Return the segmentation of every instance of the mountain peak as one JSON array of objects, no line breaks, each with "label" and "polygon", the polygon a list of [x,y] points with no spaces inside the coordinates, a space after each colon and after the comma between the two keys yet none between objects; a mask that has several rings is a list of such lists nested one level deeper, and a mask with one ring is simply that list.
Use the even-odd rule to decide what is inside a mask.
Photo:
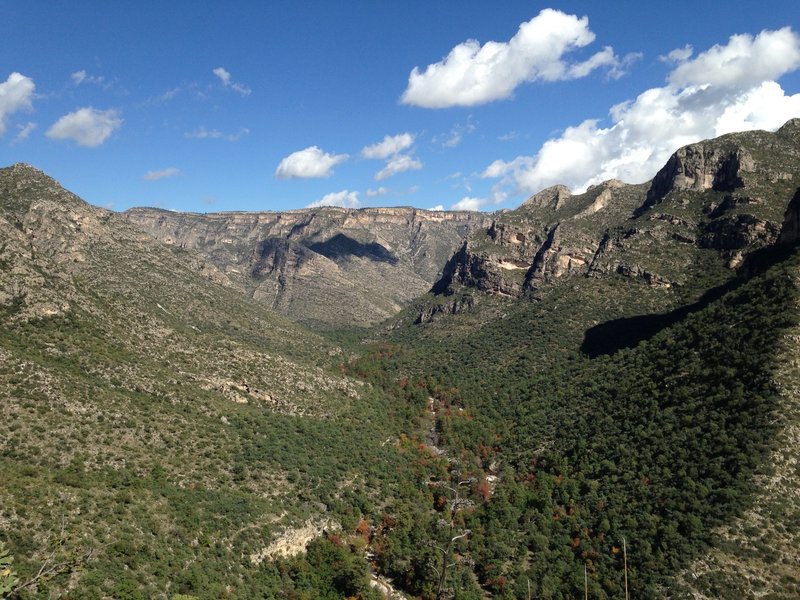
[{"label": "mountain peak", "polygon": [[42,171],[26,163],[18,162],[8,167],[0,168],[0,211],[6,211],[20,216],[28,213],[35,201],[43,200],[73,207],[86,204],[85,202],[62,187],[60,183]]},{"label": "mountain peak", "polygon": [[727,193],[746,187],[758,188],[775,181],[791,179],[789,164],[796,164],[800,156],[798,145],[800,138],[800,119],[790,119],[775,133],[757,130],[733,133],[687,145],[677,150],[653,179],[646,201],[636,214],[641,214],[664,199],[670,192],[699,191],[710,190]]},{"label": "mountain peak", "polygon": [[50,182],[59,185],[56,181],[41,170],[27,163],[22,162],[18,162],[4,168],[0,168],[0,177],[4,179],[7,178],[13,178],[17,180],[20,185],[17,187],[39,180]]},{"label": "mountain peak", "polygon": [[777,130],[777,134],[783,136],[793,136],[800,139],[800,118],[794,118],[789,120],[782,126]]},{"label": "mountain peak", "polygon": [[559,184],[547,188],[530,197],[522,203],[522,206],[535,206],[537,207],[557,209],[561,208],[572,195],[568,187],[564,185]]}]

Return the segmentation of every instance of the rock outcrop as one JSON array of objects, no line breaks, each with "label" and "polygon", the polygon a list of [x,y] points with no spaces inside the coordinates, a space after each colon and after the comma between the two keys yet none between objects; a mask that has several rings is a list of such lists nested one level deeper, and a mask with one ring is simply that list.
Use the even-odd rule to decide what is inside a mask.
[{"label": "rock outcrop", "polygon": [[661,199],[669,192],[686,190],[697,191],[712,189],[719,191],[730,191],[743,186],[745,173],[753,171],[755,166],[752,156],[743,147],[729,150],[721,149],[711,141],[683,147],[674,153],[665,166],[658,173],[654,179],[647,199],[655,202]]},{"label": "rock outcrop", "polygon": [[351,209],[328,207],[284,212],[190,214],[143,208],[130,209],[124,216],[164,243],[201,253],[246,293],[298,321],[321,326],[366,325],[379,321],[395,313],[414,298],[426,292],[440,276],[443,267],[469,233],[488,224],[491,218],[483,213],[426,211],[407,207]]},{"label": "rock outcrop", "polygon": [[590,188],[585,194],[572,195],[565,186],[555,186],[537,194],[526,201],[516,210],[498,214],[487,229],[474,232],[448,263],[441,278],[432,289],[436,293],[454,293],[462,286],[475,288],[483,292],[508,297],[517,297],[569,275],[586,274],[603,240],[605,227],[627,217],[640,202],[645,189],[641,186],[631,186],[615,180]]},{"label": "rock outcrop", "polygon": [[552,186],[526,200],[517,210],[499,213],[488,228],[474,232],[448,263],[433,292],[453,294],[465,287],[500,296],[517,297],[574,276],[624,276],[656,288],[681,287],[687,280],[687,273],[706,264],[720,264],[729,269],[740,267],[749,253],[796,237],[800,226],[791,220],[796,212],[785,211],[800,179],[800,120],[792,120],[775,133],[756,131],[733,134],[687,146],[676,151],[651,182],[631,186],[614,179],[589,188],[584,194],[573,194],[564,186]]},{"label": "rock outcrop", "polygon": [[558,210],[564,207],[571,198],[572,194],[567,186],[561,185],[556,185],[545,189],[532,196],[523,202],[522,206],[529,207],[545,208],[554,210]]},{"label": "rock outcrop", "polygon": [[470,294],[462,294],[464,295],[452,297],[452,299],[448,299],[444,302],[427,305],[419,312],[415,322],[417,324],[432,322],[440,315],[450,315],[457,314],[469,311],[474,306],[474,296]]}]

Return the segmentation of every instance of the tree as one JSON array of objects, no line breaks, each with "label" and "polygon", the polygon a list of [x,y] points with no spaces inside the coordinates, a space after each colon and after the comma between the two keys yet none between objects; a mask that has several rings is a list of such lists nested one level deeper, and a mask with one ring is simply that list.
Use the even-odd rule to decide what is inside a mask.
[{"label": "tree", "polygon": [[0,597],[5,598],[14,590],[19,582],[17,575],[12,566],[14,559],[6,548],[4,543],[0,540]]},{"label": "tree", "polygon": [[0,598],[15,598],[19,592],[45,582],[59,575],[71,573],[80,569],[90,561],[94,554],[95,549],[91,548],[79,554],[70,553],[65,555],[62,550],[66,539],[65,525],[62,523],[60,534],[53,540],[51,549],[34,575],[25,581],[20,581],[16,573],[12,568],[13,558],[5,547],[4,543],[0,541]]},{"label": "tree", "polygon": [[472,479],[457,482],[454,486],[439,482],[434,482],[429,485],[440,487],[444,490],[449,492],[453,495],[449,500],[449,505],[447,509],[448,519],[439,521],[447,530],[447,535],[443,544],[431,543],[441,557],[439,565],[431,565],[437,576],[437,585],[436,600],[442,600],[445,596],[446,590],[445,586],[448,570],[458,564],[453,559],[451,554],[454,543],[458,540],[465,538],[472,532],[468,529],[459,528],[457,518],[460,510],[470,505],[470,501],[460,496],[460,487],[474,483]]}]

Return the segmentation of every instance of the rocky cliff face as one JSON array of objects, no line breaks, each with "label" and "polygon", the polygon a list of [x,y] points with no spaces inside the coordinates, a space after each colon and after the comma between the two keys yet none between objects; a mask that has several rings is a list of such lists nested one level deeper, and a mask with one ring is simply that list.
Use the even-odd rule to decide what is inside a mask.
[{"label": "rocky cliff face", "polygon": [[488,226],[490,217],[482,213],[425,211],[412,208],[371,208],[356,210],[330,207],[284,212],[197,214],[184,214],[145,208],[131,209],[124,214],[128,219],[164,243],[200,252],[242,289],[255,298],[298,321],[327,326],[374,323],[392,315],[412,299],[428,291],[441,274],[441,269],[471,231]]},{"label": "rocky cliff face", "polygon": [[563,186],[550,187],[530,198],[517,209],[496,215],[489,227],[472,235],[448,264],[442,277],[433,288],[439,293],[451,293],[461,286],[471,287],[498,295],[515,297],[570,274],[586,274],[604,238],[607,228],[628,216],[642,200],[646,188],[642,186],[629,186],[617,181],[611,181],[590,189],[585,194],[573,195]]},{"label": "rocky cliff face", "polygon": [[585,194],[573,195],[563,186],[554,186],[534,195],[516,210],[497,214],[488,228],[474,232],[448,263],[433,291],[452,294],[462,286],[501,296],[520,296],[574,276],[621,276],[635,279],[651,287],[679,288],[706,270],[737,268],[748,254],[778,241],[787,207],[800,181],[800,120],[794,119],[774,133],[757,131],[733,134],[680,148],[650,183],[630,185],[614,180],[592,187]]},{"label": "rocky cliff face", "polygon": [[683,147],[672,155],[665,167],[661,169],[652,182],[645,207],[649,207],[658,202],[671,192],[690,190],[695,191],[702,191],[710,189],[729,192],[744,185],[744,177],[749,173],[755,171],[755,161],[749,152],[744,147],[726,147],[713,142],[706,142]]}]

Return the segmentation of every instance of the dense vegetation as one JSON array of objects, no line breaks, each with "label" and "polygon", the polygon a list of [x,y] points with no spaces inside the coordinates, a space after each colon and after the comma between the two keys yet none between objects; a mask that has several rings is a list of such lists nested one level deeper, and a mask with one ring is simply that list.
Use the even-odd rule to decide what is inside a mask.
[{"label": "dense vegetation", "polygon": [[[627,540],[629,590],[633,597],[659,597],[671,586],[671,576],[708,546],[713,528],[744,509],[753,490],[753,475],[765,458],[780,420],[771,373],[782,332],[797,323],[796,255],[630,349],[591,358],[551,343],[552,338],[569,339],[570,319],[580,318],[580,310],[552,313],[547,321],[525,321],[542,307],[517,307],[506,319],[465,336],[462,343],[426,332],[383,350],[384,360],[362,363],[365,369],[404,373],[411,378],[427,374],[426,386],[436,399],[436,430],[451,459],[428,457],[435,466],[419,478],[422,490],[427,479],[470,480],[471,503],[457,514],[458,526],[472,533],[457,543],[462,559],[453,568],[451,584],[458,598],[480,597],[479,587],[506,598],[530,597],[565,598],[582,596],[586,566],[590,598],[621,597],[623,584],[622,543]],[[392,528],[378,544],[391,548],[383,568],[401,580],[412,569],[409,591],[425,594],[425,580],[433,576],[423,565],[436,560],[419,549],[436,536],[429,512],[418,508],[438,504],[435,485],[426,495],[396,508],[396,516],[405,526]],[[483,358],[498,351],[507,363],[488,367]],[[527,342],[514,346],[518,331],[527,332]],[[786,580],[787,595],[796,583]],[[441,359],[457,347],[451,360]]]},{"label": "dense vegetation", "polygon": [[[683,597],[682,576],[707,549],[720,546],[719,526],[738,522],[751,544],[733,553],[758,555],[780,573],[771,598],[796,597],[800,580],[787,553],[777,552],[771,538],[800,539],[800,515],[791,496],[760,504],[769,529],[746,519],[779,441],[800,417],[788,409],[785,378],[799,331],[800,252],[754,251],[769,239],[756,237],[740,279],[732,279],[731,255],[681,236],[724,192],[683,192],[669,197],[658,209],[684,211],[683,218],[642,216],[620,252],[636,265],[659,264],[672,273],[667,284],[612,266],[596,273],[574,274],[522,291],[520,299],[485,295],[451,282],[464,310],[450,315],[451,298],[427,296],[391,321],[371,330],[314,333],[270,312],[235,289],[196,254],[157,243],[118,216],[92,208],[26,167],[0,171],[0,235],[0,399],[0,598],[288,598],[293,599],[380,598],[390,585],[422,600],[437,599],[623,597],[626,579],[631,598]],[[693,587],[713,597],[746,597],[748,582],[719,582],[706,572]],[[747,199],[768,215],[775,236],[780,205]],[[795,481],[796,456],[785,463],[780,478]],[[431,322],[414,324],[423,309]],[[523,222],[522,212],[502,217]]]},{"label": "dense vegetation", "polygon": [[[186,251],[165,247],[112,213],[90,207],[41,174],[25,166],[0,170],[0,395],[0,537],[12,557],[16,582],[0,581],[15,597],[126,598],[170,597],[178,593],[203,598],[297,597],[315,598],[368,593],[367,562],[349,536],[366,513],[373,513],[396,492],[404,459],[387,440],[407,428],[408,408],[390,405],[381,391],[341,374],[344,349],[268,311],[229,286]],[[326,531],[339,533],[316,541],[317,553],[301,558],[280,560]]]},{"label": "dense vegetation", "polygon": [[[450,590],[456,598],[507,597],[573,598],[583,592],[585,567],[592,598],[618,597],[623,591],[622,544],[626,540],[630,594],[656,598],[671,586],[671,576],[708,545],[712,529],[747,506],[755,470],[761,465],[779,423],[771,373],[780,332],[796,323],[798,257],[793,256],[632,348],[593,358],[580,354],[581,297],[568,307],[557,290],[551,299],[507,307],[503,316],[460,331],[457,345],[445,322],[393,332],[394,338],[367,346],[363,357],[328,365],[365,382],[362,397],[333,418],[318,419],[267,412],[257,406],[232,404],[178,380],[154,391],[166,404],[103,374],[103,364],[133,360],[122,348],[109,349],[87,314],[29,321],[3,328],[0,342],[17,361],[5,362],[1,375],[20,411],[3,429],[7,440],[1,458],[5,489],[14,491],[2,514],[30,523],[35,536],[17,527],[3,530],[24,580],[45,563],[59,568],[35,587],[37,597],[59,590],[79,573],[71,598],[141,598],[176,593],[198,597],[375,598],[364,554],[401,589],[425,599]],[[321,509],[338,525],[310,545],[306,555],[254,564],[249,558],[287,524],[313,520]],[[56,370],[62,375],[60,393],[104,409],[68,422],[41,378]],[[149,440],[150,453],[128,436],[132,428]],[[595,294],[597,282],[586,280],[582,293]],[[505,307],[487,303],[487,315]],[[486,365],[489,351],[500,360]],[[638,285],[619,279],[613,286]],[[45,446],[35,436],[49,436]]]},{"label": "dense vegetation", "polygon": [[[178,377],[170,385],[168,371],[182,366],[150,364],[146,357],[115,353],[96,333],[89,316],[72,316],[27,322],[0,330],[0,347],[8,360],[0,364],[0,383],[16,405],[3,410],[13,418],[2,423],[3,448],[0,455],[3,495],[0,531],[15,555],[20,580],[27,581],[43,564],[62,565],[35,588],[37,598],[62,589],[78,569],[80,583],[70,598],[147,598],[167,592],[193,594],[206,598],[235,597],[326,597],[322,590],[366,590],[366,563],[345,544],[318,543],[317,563],[327,557],[347,558],[346,575],[324,576],[310,557],[281,563],[254,563],[250,558],[284,530],[326,514],[330,523],[352,531],[365,511],[372,510],[394,486],[397,458],[393,446],[380,444],[401,419],[378,393],[365,389],[337,413],[321,418],[264,411],[264,406],[234,403]],[[107,363],[124,364],[134,359],[160,383],[146,393],[129,388],[126,381],[99,375]],[[363,582],[352,576],[359,567]]]}]

